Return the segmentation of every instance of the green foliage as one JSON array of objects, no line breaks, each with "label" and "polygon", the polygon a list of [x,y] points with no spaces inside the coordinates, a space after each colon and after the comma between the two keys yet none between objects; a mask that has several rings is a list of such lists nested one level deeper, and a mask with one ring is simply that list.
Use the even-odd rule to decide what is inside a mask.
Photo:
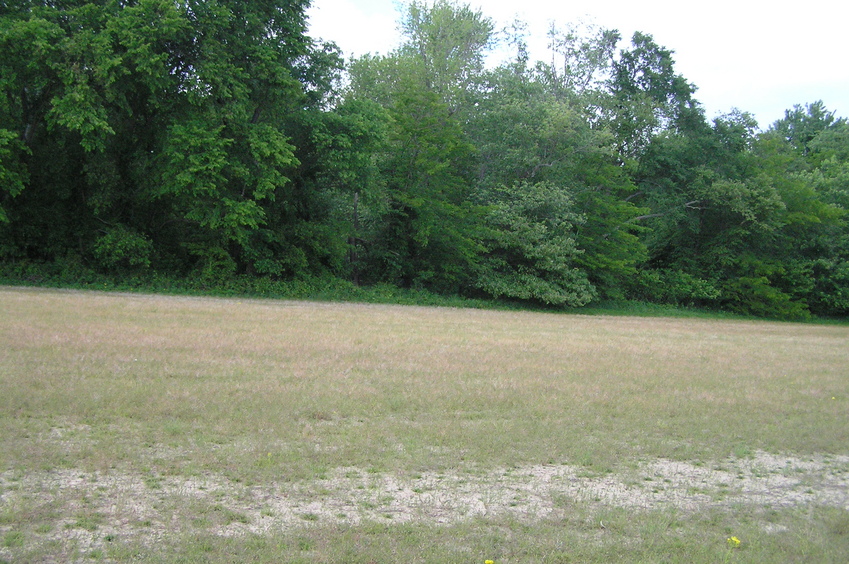
[{"label": "green foliage", "polygon": [[104,268],[111,269],[118,267],[149,267],[151,263],[151,256],[154,251],[152,242],[145,236],[134,232],[122,226],[118,226],[107,230],[101,237],[96,240],[93,246],[93,253],[95,257]]},{"label": "green foliage", "polygon": [[472,197],[473,188],[474,148],[465,129],[474,110],[473,98],[483,66],[484,53],[490,44],[493,27],[492,21],[467,6],[440,1],[432,5],[415,2],[408,5],[400,26],[406,40],[399,50],[386,57],[362,57],[351,66],[351,98],[360,103],[367,98],[379,102],[389,118],[385,144],[381,148],[377,162],[380,172],[382,200],[360,201],[366,205],[361,208],[372,220],[367,233],[356,233],[353,239],[365,243],[362,248],[363,274],[367,281],[387,281],[407,287],[421,287],[452,293],[475,286],[474,272],[484,248],[480,239],[484,230],[484,210]]},{"label": "green foliage", "polygon": [[[406,287],[423,287],[454,294],[471,282],[470,276],[482,247],[476,236],[481,211],[470,199],[469,173],[473,148],[466,138],[456,114],[436,91],[427,88],[427,73],[414,57],[397,53],[396,58],[407,63],[405,72],[395,79],[391,105],[387,109],[392,129],[388,131],[386,148],[378,163],[386,190],[385,211],[374,229],[366,260],[369,279],[390,281]],[[364,76],[373,71],[372,64],[383,65],[379,60],[362,60],[357,68]]]},{"label": "green foliage", "polygon": [[810,261],[827,256],[844,257],[845,210],[829,202],[825,190],[818,190],[814,178],[823,178],[820,170],[808,172],[803,156],[772,132],[757,136],[753,121],[744,114],[736,113],[716,119],[711,127],[705,125],[654,139],[641,160],[639,182],[645,198],[640,202],[653,212],[645,216],[645,225],[653,230],[647,238],[651,266],[663,270],[681,271],[699,279],[711,280],[720,292],[714,301],[734,311],[785,318],[802,318],[809,315],[808,304],[822,304],[812,293],[818,282]]},{"label": "green foliage", "polygon": [[28,181],[28,171],[20,159],[29,152],[27,148],[14,132],[4,129],[0,129],[0,186],[2,190],[0,194],[0,225],[9,221],[2,204],[7,198],[13,198],[23,191]]},{"label": "green foliage", "polygon": [[849,316],[849,261],[845,260],[820,258],[810,263],[809,278],[813,283],[807,298],[811,311],[821,315],[830,316]]},{"label": "green foliage", "polygon": [[701,279],[681,270],[657,269],[639,271],[629,284],[628,291],[628,296],[639,301],[686,306],[700,305],[702,306],[714,303],[721,294],[715,283],[708,280]]},{"label": "green foliage", "polygon": [[786,140],[792,148],[804,155],[808,155],[811,150],[811,144],[818,135],[823,132],[846,126],[846,121],[842,119],[836,119],[834,113],[827,110],[822,101],[806,104],[804,108],[800,105],[796,105],[791,109],[786,110],[784,118],[775,122],[770,129]]},{"label": "green foliage", "polygon": [[576,237],[579,247],[585,251],[577,260],[578,265],[586,272],[601,296],[610,299],[622,298],[628,280],[635,275],[636,268],[646,257],[646,246],[639,236],[642,229],[636,222],[642,210],[634,205],[629,199],[633,185],[621,177],[621,171],[615,167],[606,166],[609,176],[604,183],[578,193],[576,199],[578,207],[588,219],[577,232]]},{"label": "green foliage", "polygon": [[696,90],[681,74],[675,74],[673,52],[655,43],[652,36],[641,32],[634,32],[631,49],[621,51],[618,60],[614,61],[610,81],[610,91],[613,97],[612,104],[605,108],[606,120],[616,132],[620,150],[626,156],[638,156],[651,141],[654,136],[665,129],[682,127],[693,113],[699,114],[698,103],[691,97]]},{"label": "green foliage", "polygon": [[399,25],[404,42],[391,54],[362,56],[344,68],[338,49],[305,37],[307,0],[178,3],[162,0],[130,2],[11,2],[0,15],[0,259],[31,277],[85,284],[100,277],[188,276],[203,287],[247,288],[306,279],[334,280],[416,292],[485,296],[559,306],[632,298],[662,303],[721,307],[742,313],[794,318],[847,315],[849,279],[849,125],[819,102],[795,107],[763,133],[748,113],[737,111],[707,122],[690,83],[675,70],[673,52],[639,31],[622,50],[617,31],[574,25],[550,29],[551,62],[530,62],[520,23],[509,38],[517,57],[495,68],[483,65],[496,38],[493,21],[468,4],[446,0],[407,3]]},{"label": "green foliage", "polygon": [[523,183],[509,188],[503,187],[489,195],[489,200],[493,202],[487,220],[491,235],[487,243],[488,251],[481,263],[477,283],[480,289],[492,296],[534,301],[550,305],[566,305],[574,307],[586,305],[595,297],[595,290],[584,272],[575,266],[575,259],[581,252],[576,246],[574,233],[578,225],[584,222],[584,218],[575,212],[572,200],[564,190],[546,183]]},{"label": "green foliage", "polygon": [[[635,234],[640,228],[631,221],[642,211],[627,200],[635,188],[621,168],[612,149],[613,138],[606,132],[594,129],[587,115],[568,98],[561,97],[562,85],[536,81],[533,74],[518,64],[492,71],[487,77],[486,95],[482,98],[478,117],[469,125],[475,144],[479,149],[480,172],[478,182],[479,200],[488,204],[497,193],[492,187],[514,184],[520,178],[526,185],[535,184],[556,186],[571,203],[570,213],[579,214],[582,220],[573,224],[569,244],[560,251],[568,254],[572,247],[579,249],[569,260],[571,270],[561,283],[565,286],[575,285],[579,279],[589,280],[592,292],[568,299],[580,302],[598,294],[605,296],[615,295],[623,280],[632,274],[634,267],[644,255],[643,245]],[[525,249],[531,257],[549,256],[553,265],[563,263],[563,258],[547,240],[543,246]]]},{"label": "green foliage", "polygon": [[806,304],[796,301],[789,295],[776,288],[768,277],[756,275],[752,276],[744,276],[728,281],[723,288],[723,293],[725,304],[731,311],[764,317],[787,319],[809,319],[810,313]]},{"label": "green foliage", "polygon": [[[36,189],[20,203],[10,237],[25,254],[37,247],[50,256],[49,246],[26,232],[29,210],[51,205],[54,221],[74,234],[65,241],[107,268],[153,260],[139,257],[156,255],[165,263],[207,262],[205,245],[227,253],[239,268],[251,268],[247,247],[268,221],[269,209],[298,164],[282,118],[325,102],[326,88],[340,61],[332,49],[315,47],[303,34],[305,1],[282,5],[257,1],[228,5],[212,1],[191,6],[153,0],[134,3],[64,3],[33,7],[2,18],[3,86],[7,106],[2,115],[2,172],[9,177],[7,192],[27,193],[27,182]],[[102,238],[96,231],[102,225],[121,225],[154,247],[125,254],[129,239],[111,233]],[[34,174],[30,163],[37,163],[53,175]]]},{"label": "green foliage", "polygon": [[466,4],[455,3],[448,0],[437,0],[431,4],[414,0],[406,5],[406,13],[400,23],[400,29],[406,40],[400,51],[404,57],[415,60],[422,72],[423,86],[436,93],[452,114],[469,104],[468,97],[476,79],[483,69],[485,51],[492,45],[494,25],[491,19]]}]

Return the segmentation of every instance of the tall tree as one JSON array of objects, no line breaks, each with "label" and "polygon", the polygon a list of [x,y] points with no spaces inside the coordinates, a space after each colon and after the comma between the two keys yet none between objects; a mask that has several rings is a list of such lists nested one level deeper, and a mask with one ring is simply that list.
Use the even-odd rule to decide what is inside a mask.
[{"label": "tall tree", "polygon": [[413,0],[407,6],[407,11],[400,23],[400,29],[405,38],[399,54],[415,59],[420,66],[423,86],[436,93],[451,113],[461,110],[471,102],[470,96],[483,69],[485,54],[492,44],[494,25],[492,20],[468,5],[445,0],[436,0],[431,4]]},{"label": "tall tree", "polygon": [[811,141],[821,132],[838,128],[845,124],[847,120],[835,118],[835,112],[829,112],[821,100],[804,106],[796,105],[791,109],[785,110],[785,117],[777,121],[769,129],[781,136],[795,149],[804,155],[808,155]]},{"label": "tall tree", "polygon": [[364,259],[369,271],[364,277],[448,292],[457,292],[470,286],[470,279],[482,247],[476,237],[481,212],[471,199],[473,149],[463,128],[473,106],[470,101],[482,66],[484,48],[488,46],[493,24],[468,6],[438,0],[432,5],[416,2],[409,4],[402,23],[405,41],[398,50],[384,57],[365,56],[351,64],[351,100],[375,99],[385,107],[391,120],[387,138],[389,142],[379,160],[386,197],[380,224],[374,232]]},{"label": "tall tree", "polygon": [[[581,305],[598,295],[611,297],[642,256],[644,248],[633,232],[639,227],[629,222],[641,211],[626,199],[635,189],[618,164],[611,135],[594,127],[584,108],[573,103],[576,95],[563,96],[561,87],[553,88],[545,77],[522,66],[520,61],[490,72],[475,118],[467,126],[479,151],[477,190],[479,201],[495,206],[489,254],[498,258],[496,273],[505,277],[513,268],[511,284],[516,297],[533,294],[534,288],[545,289],[546,295],[535,296],[541,301],[553,302],[551,284],[560,289],[560,304]],[[524,256],[518,252],[514,240],[522,231]],[[493,288],[493,272],[482,278]],[[522,218],[523,224],[514,219],[509,224],[505,218]],[[501,249],[508,241],[513,248]],[[503,230],[515,230],[512,236]]]},{"label": "tall tree", "polygon": [[196,262],[199,267],[233,269],[247,264],[255,233],[267,223],[268,207],[291,204],[292,194],[283,192],[298,161],[283,125],[286,117],[308,106],[320,104],[328,76],[339,63],[334,53],[313,45],[304,34],[306,0],[279,2],[252,0],[235,4],[212,0],[177,3],[161,0],[130,2],[20,2],[2,17],[2,85],[6,103],[1,120],[5,129],[17,133],[18,142],[9,146],[19,164],[7,169],[27,172],[27,186],[12,188],[19,195],[4,202],[11,223],[3,236],[8,250],[32,258],[52,258],[70,249],[82,257],[93,257],[105,268],[147,264],[156,260],[175,265]]},{"label": "tall tree", "polygon": [[600,104],[599,95],[605,91],[614,67],[616,48],[620,38],[618,31],[599,27],[594,25],[582,25],[572,24],[561,28],[552,23],[548,33],[551,62],[538,61],[535,69],[541,80],[556,97],[570,99],[580,104]]},{"label": "tall tree", "polygon": [[773,176],[785,187],[783,191],[788,210],[786,225],[782,231],[783,239],[782,261],[786,266],[788,288],[806,301],[811,311],[819,315],[844,316],[849,314],[849,125],[844,118],[837,118],[819,101],[802,107],[797,105],[762,135],[759,154],[763,163],[771,166]]},{"label": "tall tree", "polygon": [[815,267],[824,256],[833,256],[825,240],[842,224],[843,211],[823,198],[808,175],[802,154],[792,149],[787,140],[773,133],[757,135],[755,121],[747,114],[736,112],[719,118],[699,131],[673,132],[654,140],[641,158],[639,180],[644,204],[652,210],[644,222],[653,229],[647,240],[650,253],[649,265],[666,279],[656,281],[656,290],[673,300],[705,299],[716,305],[746,313],[784,317],[805,317],[814,303]]},{"label": "tall tree", "polygon": [[685,127],[688,121],[694,118],[698,121],[701,113],[698,103],[693,97],[696,88],[681,75],[675,72],[673,52],[657,44],[651,35],[637,32],[633,35],[631,48],[622,50],[612,69],[610,88],[613,97],[605,112],[607,121],[616,133],[621,152],[628,156],[637,156],[649,143],[653,135],[667,129]]}]

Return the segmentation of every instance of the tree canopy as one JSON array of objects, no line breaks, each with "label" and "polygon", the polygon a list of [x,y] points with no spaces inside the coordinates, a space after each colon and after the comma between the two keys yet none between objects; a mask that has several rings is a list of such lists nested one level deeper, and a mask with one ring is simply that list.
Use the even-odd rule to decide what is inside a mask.
[{"label": "tree canopy", "polygon": [[[306,36],[307,1],[133,0],[68,1],[60,2],[6,1],[0,14],[0,264],[46,266],[119,276],[164,274],[215,281],[240,276],[277,280],[315,277],[574,308],[600,300],[627,299],[709,307],[771,317],[845,316],[849,311],[849,124],[818,101],[796,106],[764,130],[741,109],[708,120],[693,85],[675,69],[674,52],[640,31],[625,44],[617,31],[590,26],[551,26],[549,61],[530,61],[521,24],[502,32],[482,11],[452,0],[408,1],[398,26],[404,39],[394,51],[346,60],[335,46]],[[498,41],[516,49],[506,61],[486,64]]]}]

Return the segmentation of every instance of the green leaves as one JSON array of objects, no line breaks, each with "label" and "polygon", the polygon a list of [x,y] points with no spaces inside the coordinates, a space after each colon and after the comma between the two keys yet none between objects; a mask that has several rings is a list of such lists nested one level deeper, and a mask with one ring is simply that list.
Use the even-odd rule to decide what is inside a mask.
[{"label": "green leaves", "polygon": [[108,230],[96,240],[93,246],[93,253],[102,266],[111,269],[118,267],[149,267],[154,249],[152,242],[145,236],[135,232],[123,226],[117,226]]},{"label": "green leaves", "polygon": [[[177,3],[160,0],[130,2],[77,2],[37,5],[0,17],[2,111],[0,115],[0,155],[5,194],[0,204],[5,211],[12,195],[24,193],[28,181],[37,185],[28,206],[54,206],[61,217],[53,220],[79,232],[77,243],[67,242],[107,269],[128,263],[141,264],[157,255],[148,245],[174,253],[195,252],[200,240],[239,256],[268,218],[268,207],[299,164],[283,118],[308,106],[310,99],[303,90],[320,85],[336,60],[325,49],[313,57],[313,45],[304,35],[306,2],[270,3],[266,1]],[[28,174],[31,159],[42,170],[60,171],[64,174]],[[33,235],[25,235],[26,246],[42,247]],[[104,225],[116,226],[103,235],[95,229]],[[316,60],[315,69],[304,71],[307,60]]]},{"label": "green leaves", "polygon": [[[408,285],[424,284],[433,288],[455,291],[468,282],[470,267],[475,261],[480,247],[475,238],[476,208],[469,198],[470,187],[466,175],[472,148],[464,137],[459,125],[433,92],[411,90],[400,93],[390,113],[396,126],[390,135],[390,152],[383,163],[385,177],[390,198],[387,228],[397,240],[388,245],[406,250],[406,263],[396,274]],[[395,269],[400,264],[393,261]]]},{"label": "green leaves", "polygon": [[117,273],[150,268],[197,274],[213,280],[238,274],[280,277],[313,274],[349,277],[356,283],[387,283],[442,292],[495,296],[557,306],[579,306],[598,299],[635,298],[707,305],[766,315],[845,314],[849,233],[849,126],[818,102],[794,108],[763,134],[749,114],[737,111],[707,122],[690,85],[675,69],[672,51],[640,32],[619,52],[617,31],[569,26],[550,32],[551,62],[530,63],[522,38],[513,37],[519,56],[500,67],[486,69],[483,62],[493,44],[493,22],[477,9],[451,0],[409,3],[400,25],[405,41],[395,52],[352,60],[345,78],[339,50],[304,36],[306,1],[139,1],[11,3],[0,19],[0,253],[25,260],[63,260]]},{"label": "green leaves", "polygon": [[480,289],[495,297],[505,297],[538,302],[550,305],[566,305],[574,307],[585,305],[595,297],[596,293],[585,272],[575,266],[575,258],[582,253],[575,243],[575,233],[577,226],[585,222],[585,218],[574,211],[573,201],[565,190],[547,183],[530,184],[526,182],[509,187],[502,187],[487,195],[492,203],[486,219],[489,229],[486,241],[487,251],[480,265],[477,284]]},{"label": "green leaves", "polygon": [[166,164],[163,176],[164,181],[160,189],[162,194],[182,195],[186,194],[193,199],[202,196],[212,196],[218,194],[227,181],[224,169],[228,166],[228,149],[233,143],[233,139],[222,136],[224,125],[210,129],[202,122],[191,122],[184,124],[175,124],[170,129],[163,153]]},{"label": "green leaves", "polygon": [[295,147],[290,144],[287,138],[282,132],[267,124],[257,124],[250,127],[248,134],[248,141],[253,162],[253,168],[250,172],[250,176],[242,180],[247,183],[253,182],[253,196],[256,200],[267,199],[273,200],[276,189],[287,183],[289,179],[284,175],[284,171],[295,166],[298,162],[294,155]]},{"label": "green leaves", "polygon": [[80,145],[87,151],[101,151],[105,148],[107,136],[116,133],[108,123],[107,113],[94,89],[82,78],[77,80],[72,79],[65,84],[66,88],[62,95],[54,97],[51,101],[51,108],[46,116],[54,129],[56,124],[80,135]]},{"label": "green leaves", "polygon": [[482,72],[485,52],[491,45],[494,26],[492,20],[465,4],[456,4],[443,0],[438,0],[431,5],[414,0],[406,6],[407,12],[400,25],[406,41],[399,52],[420,66],[422,85],[438,95],[441,101],[447,105],[449,112],[454,113],[469,103],[468,96],[477,76]]},{"label": "green leaves", "polygon": [[[652,210],[642,219],[653,230],[647,238],[651,267],[669,271],[678,271],[709,282],[720,291],[711,302],[736,311],[775,317],[802,318],[808,315],[810,307],[821,313],[825,308],[820,282],[823,278],[822,260],[830,257],[829,264],[841,265],[847,256],[845,212],[829,189],[823,173],[830,167],[812,168],[810,163],[819,161],[814,151],[816,134],[805,143],[808,154],[774,131],[758,134],[751,118],[739,112],[717,118],[711,127],[695,127],[655,139],[642,156],[639,185],[643,192],[641,203]],[[839,131],[839,126],[821,128],[823,121],[812,120],[820,124],[820,131]],[[812,121],[796,115],[804,124]]]},{"label": "green leaves", "polygon": [[9,222],[9,220],[2,204],[6,198],[15,197],[23,191],[29,179],[29,174],[22,160],[25,155],[29,154],[29,150],[20,140],[18,135],[11,131],[0,129],[0,187],[4,190],[0,194],[0,224]]},{"label": "green leaves", "polygon": [[605,108],[606,121],[616,132],[621,153],[628,156],[638,156],[655,135],[668,128],[684,126],[691,113],[702,114],[692,96],[696,89],[674,70],[673,52],[655,43],[652,35],[636,32],[632,38],[632,49],[621,51],[618,61],[614,61],[610,83],[610,90],[613,96],[612,103]]}]

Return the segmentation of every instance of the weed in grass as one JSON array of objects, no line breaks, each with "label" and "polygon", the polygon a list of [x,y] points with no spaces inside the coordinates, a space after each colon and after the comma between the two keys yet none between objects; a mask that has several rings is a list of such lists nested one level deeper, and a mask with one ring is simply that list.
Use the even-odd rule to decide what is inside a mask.
[{"label": "weed in grass", "polygon": [[242,512],[233,510],[227,507],[220,505],[214,505],[212,510],[224,527],[233,523],[239,523],[246,524],[250,523],[250,518]]},{"label": "weed in grass", "polygon": [[300,518],[306,521],[310,521],[314,522],[319,520],[320,518],[317,514],[313,513],[302,513],[304,514],[300,514]]},{"label": "weed in grass", "polygon": [[248,524],[252,522],[249,516],[243,513],[237,512],[232,512],[227,514],[225,522],[225,525],[232,523]]},{"label": "weed in grass", "polygon": [[66,528],[70,529],[73,528],[78,528],[90,531],[96,531],[103,522],[103,515],[98,513],[85,513],[77,516],[74,522],[66,524]]},{"label": "weed in grass", "polygon": [[143,477],[144,484],[151,489],[160,489],[162,485],[161,477],[150,474],[145,474]]},{"label": "weed in grass", "polygon": [[823,508],[825,526],[827,527],[829,534],[845,542],[849,543],[849,509],[843,508]]},{"label": "weed in grass", "polygon": [[212,525],[212,521],[206,517],[198,516],[191,519],[192,524],[196,529],[200,530],[209,529]]},{"label": "weed in grass", "polygon": [[297,546],[298,550],[303,551],[309,551],[313,549],[313,542],[306,538],[299,538],[297,541]]},{"label": "weed in grass", "polygon": [[24,542],[24,536],[23,532],[19,531],[9,531],[4,534],[3,539],[3,546],[10,548],[14,548],[23,546]]},{"label": "weed in grass", "polygon": [[752,449],[745,445],[736,445],[733,450],[733,455],[737,458],[749,458],[749,459],[753,457],[753,453]]}]

